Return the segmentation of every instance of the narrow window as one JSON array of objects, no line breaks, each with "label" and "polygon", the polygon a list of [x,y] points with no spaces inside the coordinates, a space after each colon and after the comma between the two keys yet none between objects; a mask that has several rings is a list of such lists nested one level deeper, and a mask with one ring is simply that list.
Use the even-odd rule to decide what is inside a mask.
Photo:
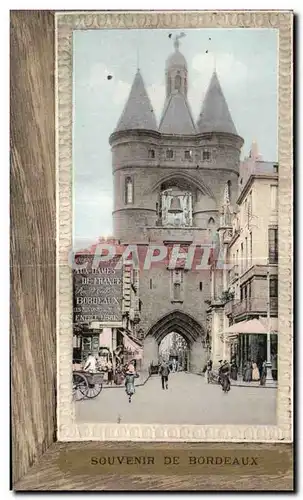
[{"label": "narrow window", "polygon": [[277,311],[278,305],[278,277],[276,276],[270,276],[269,286],[270,298],[270,309],[273,310]]},{"label": "narrow window", "polygon": [[202,291],[203,287],[203,283],[201,282],[200,281],[199,286],[200,291]]},{"label": "narrow window", "polygon": [[131,178],[129,176],[125,181],[125,203],[128,204],[132,204],[133,202],[133,183]]},{"label": "narrow window", "polygon": [[176,75],[175,80],[175,90],[180,90],[181,86],[181,77],[180,75]]},{"label": "narrow window", "polygon": [[278,263],[278,229],[276,228],[270,228],[268,233],[269,245],[269,263],[275,264]]},{"label": "narrow window", "polygon": [[172,283],[171,296],[171,300],[179,302],[183,302],[183,297],[182,299],[183,293],[183,289],[182,291],[183,283],[183,274],[182,270],[173,270],[175,271],[171,271],[171,279]]},{"label": "narrow window", "polygon": [[174,300],[176,301],[180,301],[181,296],[180,291],[180,283],[174,283]]},{"label": "narrow window", "polygon": [[252,265],[252,255],[253,251],[252,242],[252,232],[250,232],[250,265]]},{"label": "narrow window", "polygon": [[150,289],[152,289],[153,284],[152,283],[152,279],[150,279]]},{"label": "narrow window", "polygon": [[248,239],[249,238],[245,237],[245,269],[247,269],[248,265]]},{"label": "narrow window", "polygon": [[155,158],[155,151],[154,149],[150,149],[148,152],[148,158],[153,159]]},{"label": "narrow window", "polygon": [[228,199],[231,200],[231,182],[229,179],[227,182],[227,189],[228,195]]},{"label": "narrow window", "polygon": [[174,155],[174,151],[172,149],[168,149],[167,151],[166,149],[166,158],[169,159],[173,159]]},{"label": "narrow window", "polygon": [[193,156],[193,151],[191,150],[185,150],[184,155],[185,160],[192,160]]},{"label": "narrow window", "polygon": [[210,152],[207,150],[203,150],[202,157],[202,158],[205,162],[205,160],[210,160]]}]

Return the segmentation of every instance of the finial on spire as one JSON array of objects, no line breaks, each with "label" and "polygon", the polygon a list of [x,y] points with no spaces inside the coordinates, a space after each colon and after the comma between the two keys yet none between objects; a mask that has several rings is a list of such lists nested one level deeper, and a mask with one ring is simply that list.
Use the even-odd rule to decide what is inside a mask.
[{"label": "finial on spire", "polygon": [[174,46],[175,50],[178,50],[179,48],[180,43],[179,41],[180,39],[185,37],[187,35],[183,32],[181,32],[181,33],[175,36],[174,41]]}]

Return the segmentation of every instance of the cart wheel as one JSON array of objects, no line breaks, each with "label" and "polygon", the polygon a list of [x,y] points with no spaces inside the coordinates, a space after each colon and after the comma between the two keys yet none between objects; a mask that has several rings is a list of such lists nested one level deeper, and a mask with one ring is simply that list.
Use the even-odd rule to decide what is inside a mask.
[{"label": "cart wheel", "polygon": [[[88,383],[87,387],[80,388],[80,390],[85,397],[91,399],[92,399],[98,396],[100,393],[102,389],[102,383],[96,383],[92,384]],[[83,389],[83,393],[82,391]]]},{"label": "cart wheel", "polygon": [[85,377],[82,375],[78,373],[73,373],[73,400],[78,401],[82,400],[84,397],[85,391],[86,391],[88,387],[88,383]]}]

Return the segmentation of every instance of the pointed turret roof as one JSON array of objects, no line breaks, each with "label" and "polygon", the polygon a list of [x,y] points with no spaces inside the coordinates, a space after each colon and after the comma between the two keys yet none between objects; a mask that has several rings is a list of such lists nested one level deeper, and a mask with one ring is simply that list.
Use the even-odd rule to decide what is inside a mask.
[{"label": "pointed turret roof", "polygon": [[168,98],[165,105],[160,123],[159,130],[161,133],[170,134],[187,135],[196,134],[195,124],[194,123],[189,105],[187,100],[183,93],[179,92],[170,94]]},{"label": "pointed turret roof", "polygon": [[135,76],[129,96],[115,131],[118,132],[118,131],[135,129],[158,131],[155,114],[146,90],[143,79],[139,70],[138,70]]},{"label": "pointed turret roof", "polygon": [[226,101],[216,72],[214,71],[207,91],[204,100],[197,124],[198,131],[201,133],[212,132],[223,132],[238,135],[237,131],[234,124]]}]

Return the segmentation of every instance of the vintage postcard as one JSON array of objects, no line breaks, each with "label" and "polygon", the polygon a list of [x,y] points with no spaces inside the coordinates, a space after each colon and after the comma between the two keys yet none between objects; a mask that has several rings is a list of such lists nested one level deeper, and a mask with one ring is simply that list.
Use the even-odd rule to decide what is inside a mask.
[{"label": "vintage postcard", "polygon": [[292,152],[292,73],[292,15],[277,12],[203,12],[79,13],[57,14],[56,39],[57,110],[58,292],[58,440],[177,441],[292,442]]}]

